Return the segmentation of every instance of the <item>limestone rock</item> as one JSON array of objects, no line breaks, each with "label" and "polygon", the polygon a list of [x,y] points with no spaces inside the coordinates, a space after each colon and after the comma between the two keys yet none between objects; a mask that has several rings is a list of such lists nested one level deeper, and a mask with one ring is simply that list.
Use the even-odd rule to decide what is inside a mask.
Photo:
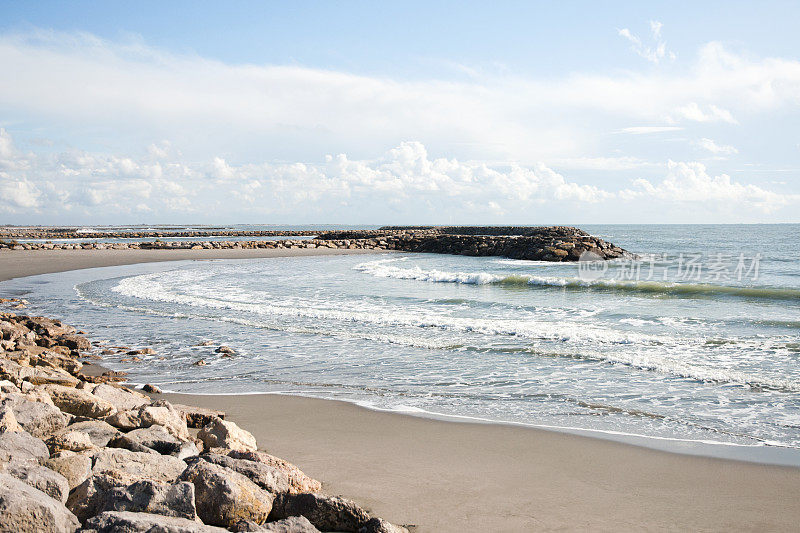
[{"label": "limestone rock", "polygon": [[251,520],[259,524],[265,522],[272,508],[273,496],[242,475],[229,469],[203,461],[198,461],[188,467],[181,477],[182,480],[190,482],[194,485],[197,511],[199,517],[204,523],[226,527],[231,527],[241,520]]},{"label": "limestone rock", "polygon": [[63,411],[78,416],[82,416],[92,418],[98,418],[107,416],[113,414],[116,410],[113,404],[84,390],[55,385],[45,385],[44,390],[49,393],[55,405]]},{"label": "limestone rock", "polygon": [[74,350],[78,350],[82,351],[91,349],[91,345],[87,338],[80,335],[76,335],[63,335],[57,338],[59,344],[60,344]]},{"label": "limestone rock", "polygon": [[376,517],[369,520],[365,525],[360,528],[358,533],[409,533],[405,527],[395,525]]},{"label": "limestone rock", "polygon": [[68,481],[65,477],[46,467],[34,463],[26,462],[13,462],[6,465],[4,472],[43,492],[54,499],[59,501],[65,504],[70,489]]},{"label": "limestone rock", "polygon": [[156,454],[129,451],[124,449],[110,448],[100,449],[95,458],[92,473],[97,474],[105,472],[118,472],[130,475],[137,479],[151,479],[156,481],[169,482],[175,481],[186,468],[186,463],[178,458]]},{"label": "limestone rock", "polygon": [[197,520],[195,507],[194,486],[189,482],[162,483],[151,480],[143,480],[127,483],[125,479],[107,475],[97,475],[89,478],[70,495],[68,506],[82,522],[104,511],[124,511],[148,513]]},{"label": "limestone rock", "polygon": [[51,454],[63,451],[70,451],[79,452],[92,449],[94,446],[88,434],[72,429],[52,436],[45,441]]},{"label": "limestone rock", "polygon": [[73,423],[54,433],[56,435],[69,431],[74,431],[84,433],[88,436],[93,445],[99,447],[105,447],[111,439],[119,435],[119,431],[106,422],[101,420],[87,420]]},{"label": "limestone rock", "polygon": [[88,520],[86,524],[86,530],[99,533],[139,533],[143,532],[152,533],[228,533],[225,529],[206,525],[183,518],[169,517],[145,513],[125,512],[116,512],[110,511],[101,514]]},{"label": "limestone rock", "polygon": [[188,428],[202,428],[212,422],[215,417],[219,417],[221,419],[225,419],[225,413],[222,411],[179,404],[173,404],[173,406],[178,412],[182,414],[186,420]]},{"label": "limestone rock", "polygon": [[0,529],[0,533],[73,533],[81,526],[78,520],[63,504],[44,493],[9,475],[0,473]]},{"label": "limestone rock", "polygon": [[153,425],[161,425],[174,436],[183,440],[189,440],[189,434],[185,419],[169,402],[159,400],[150,405],[143,406],[138,409],[122,411],[107,418],[106,421],[113,426],[125,430],[130,430],[149,427]]},{"label": "limestone rock", "polygon": [[1,402],[5,406],[10,407],[18,424],[29,433],[36,437],[44,437],[67,426],[67,419],[57,407],[42,401],[34,401],[29,395],[15,394],[10,394]]},{"label": "limestone rock", "polygon": [[268,533],[320,533],[319,530],[304,517],[300,516],[296,516],[273,522],[266,523],[261,526],[251,521],[245,521],[238,523],[233,530],[237,532]]},{"label": "limestone rock", "polygon": [[24,432],[12,432],[0,433],[0,463],[7,463],[11,461],[29,461],[35,463],[41,463],[50,456],[46,446],[42,440],[38,439],[23,431]]},{"label": "limestone rock", "polygon": [[228,456],[215,454],[205,454],[198,457],[201,460],[206,461],[235,471],[245,476],[263,489],[273,494],[289,492],[293,489],[290,484],[286,473],[274,467],[261,463],[244,459],[236,459]]},{"label": "limestone rock", "polygon": [[122,387],[106,384],[99,384],[94,387],[91,392],[93,395],[108,401],[115,406],[118,411],[137,409],[142,406],[150,404],[150,398],[143,394]]},{"label": "limestone rock", "polygon": [[28,379],[32,384],[37,385],[54,384],[69,387],[75,387],[80,381],[68,372],[59,368],[55,368],[44,366],[37,366],[33,368],[33,373]]},{"label": "limestone rock", "polygon": [[65,478],[68,484],[69,490],[71,490],[83,483],[90,475],[92,467],[92,461],[90,457],[86,455],[78,454],[74,452],[62,452],[44,461],[44,465]]},{"label": "limestone rock", "polygon": [[228,452],[227,455],[233,458],[259,462],[282,471],[287,475],[289,483],[291,487],[289,492],[296,493],[310,492],[311,493],[320,491],[322,487],[321,482],[310,477],[293,464],[280,458],[271,455],[263,451],[247,452],[243,452],[234,450]]},{"label": "limestone rock", "polygon": [[291,516],[304,516],[317,528],[324,531],[358,532],[370,519],[369,515],[354,502],[338,497],[327,496],[316,494],[303,493],[299,494],[284,494],[277,497],[269,520],[277,520],[287,518]]},{"label": "limestone rock", "polygon": [[11,393],[21,393],[21,390],[13,383],[6,379],[2,379],[4,380],[0,380],[0,393],[8,394]]},{"label": "limestone rock", "polygon": [[24,430],[18,423],[13,411],[10,407],[4,405],[0,407],[0,433],[11,432],[19,432]]},{"label": "limestone rock", "polygon": [[157,425],[153,425],[147,428],[141,428],[119,436],[110,446],[130,449],[134,449],[139,446],[146,447],[164,455],[172,455],[181,459],[197,455],[199,451],[194,443],[190,441],[181,441],[168,432],[163,426]]},{"label": "limestone rock", "polygon": [[255,451],[257,448],[256,438],[248,432],[238,427],[235,423],[218,418],[214,418],[212,422],[201,429],[197,436],[203,442],[206,449],[219,447],[220,448],[242,451]]},{"label": "limestone rock", "polygon": [[154,385],[150,384],[145,384],[142,388],[143,392],[150,394],[161,394],[162,390],[158,387]]},{"label": "limestone rock", "polygon": [[[33,369],[6,358],[0,358],[0,378],[12,382],[15,386],[20,387],[23,381],[29,378],[33,375]],[[9,355],[6,351],[5,355]]]}]

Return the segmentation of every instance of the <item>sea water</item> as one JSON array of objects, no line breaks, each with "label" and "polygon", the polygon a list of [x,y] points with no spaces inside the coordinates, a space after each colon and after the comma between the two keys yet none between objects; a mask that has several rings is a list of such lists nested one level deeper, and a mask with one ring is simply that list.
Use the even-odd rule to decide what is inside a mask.
[{"label": "sea water", "polygon": [[[128,372],[132,383],[154,383],[166,390],[199,393],[283,392],[349,400],[381,409],[595,431],[608,435],[637,435],[660,440],[800,448],[800,225],[654,226],[583,226],[586,230],[639,255],[636,261],[609,261],[600,271],[583,269],[584,265],[511,260],[503,258],[400,253],[158,263],[94,269],[25,278],[0,284],[0,293],[27,297],[35,313],[56,316],[87,331],[93,340],[156,349],[140,362],[123,362],[124,354],[105,356],[103,365]],[[222,357],[213,351],[220,343],[235,349],[235,357]]]}]

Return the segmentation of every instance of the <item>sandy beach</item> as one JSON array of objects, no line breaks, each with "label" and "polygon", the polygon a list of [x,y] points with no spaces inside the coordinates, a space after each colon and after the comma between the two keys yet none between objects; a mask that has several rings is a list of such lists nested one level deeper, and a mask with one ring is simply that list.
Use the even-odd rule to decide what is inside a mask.
[{"label": "sandy beach", "polygon": [[[792,530],[800,519],[800,469],[668,453],[615,442],[517,426],[443,421],[369,410],[344,402],[275,395],[210,396],[168,394],[168,400],[224,410],[229,418],[254,434],[262,448],[297,464],[308,474],[324,482],[326,491],[351,498],[394,523],[416,525],[416,531],[651,530],[721,531],[726,530]],[[325,250],[81,250],[75,251],[17,251],[0,254],[0,280],[75,269],[171,260],[268,257],[354,252]]]}]

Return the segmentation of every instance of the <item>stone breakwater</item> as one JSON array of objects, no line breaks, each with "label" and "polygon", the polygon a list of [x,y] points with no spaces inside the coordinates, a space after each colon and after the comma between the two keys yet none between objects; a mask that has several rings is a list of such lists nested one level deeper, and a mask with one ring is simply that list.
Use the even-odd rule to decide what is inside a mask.
[{"label": "stone breakwater", "polygon": [[[300,533],[324,531],[371,533],[408,533],[407,529],[373,516],[353,501],[323,493],[321,483],[305,474],[296,466],[259,449],[255,437],[226,418],[223,412],[170,403],[120,385],[124,377],[111,371],[91,376],[83,366],[102,348],[59,320],[0,312],[0,532],[127,532],[209,533],[231,531]],[[108,347],[104,350],[124,351],[132,357],[149,349],[132,350],[124,347]],[[24,309],[25,302],[14,299],[0,302]],[[144,391],[158,393],[157,387],[145,386]]]},{"label": "stone breakwater", "polygon": [[165,231],[128,231],[124,232],[104,231],[78,231],[74,229],[19,229],[5,228],[0,231],[0,239],[140,239],[163,238],[206,238],[211,236],[218,237],[235,237],[252,236],[257,237],[296,236],[315,236],[321,231],[295,230],[286,231],[268,230],[219,230]]},{"label": "stone breakwater", "polygon": [[475,256],[501,256],[517,259],[553,261],[577,261],[584,252],[592,252],[597,258],[606,259],[631,257],[630,253],[619,247],[573,227],[554,226],[542,227],[404,227],[357,231],[327,231],[314,233],[315,238],[310,240],[284,240],[270,241],[258,240],[236,241],[182,241],[110,243],[87,242],[79,243],[55,243],[51,242],[23,243],[12,241],[0,242],[0,250],[105,249],[281,249],[312,248],[392,250],[407,252],[420,252]]}]

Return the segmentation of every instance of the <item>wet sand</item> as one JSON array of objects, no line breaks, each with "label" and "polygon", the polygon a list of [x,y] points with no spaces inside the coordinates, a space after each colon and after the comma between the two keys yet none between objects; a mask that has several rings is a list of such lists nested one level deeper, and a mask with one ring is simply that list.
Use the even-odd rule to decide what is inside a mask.
[{"label": "wet sand", "polygon": [[[369,410],[345,402],[273,395],[210,396],[164,395],[174,401],[225,410],[230,418],[254,434],[263,449],[293,462],[325,484],[326,491],[351,498],[392,522],[416,525],[419,532],[578,530],[605,531],[650,530],[668,531],[795,530],[800,522],[800,469],[669,453],[605,440],[510,425],[451,422]],[[0,279],[80,268],[169,260],[314,255],[350,250],[159,250],[17,251],[0,254]]]}]

